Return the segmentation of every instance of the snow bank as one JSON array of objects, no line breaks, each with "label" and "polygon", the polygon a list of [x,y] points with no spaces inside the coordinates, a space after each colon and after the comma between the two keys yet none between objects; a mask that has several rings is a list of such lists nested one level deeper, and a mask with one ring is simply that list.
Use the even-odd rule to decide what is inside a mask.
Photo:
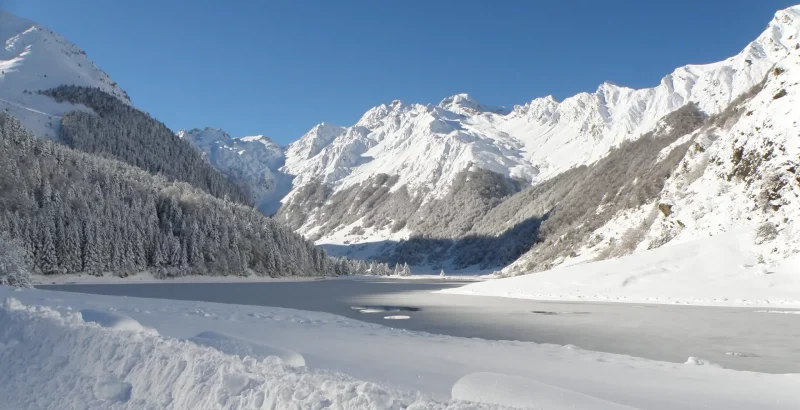
[{"label": "snow bank", "polygon": [[5,408],[43,409],[47,408],[130,409],[160,408],[169,409],[321,408],[376,409],[459,409],[491,407],[458,402],[438,403],[424,399],[418,394],[389,390],[372,383],[357,381],[337,373],[311,371],[305,368],[286,366],[280,360],[233,356],[188,342],[145,333],[120,331],[118,326],[105,328],[85,323],[81,316],[87,316],[102,323],[132,323],[101,312],[91,311],[63,315],[47,307],[29,307],[9,297],[0,311],[0,393]]},{"label": "snow bank", "polygon": [[546,300],[631,302],[629,303],[657,303],[731,306],[800,307],[800,256],[773,264],[761,263],[753,250],[751,230],[744,230],[640,252],[621,258],[557,268],[547,271],[509,278],[486,281],[440,291],[444,293]]}]

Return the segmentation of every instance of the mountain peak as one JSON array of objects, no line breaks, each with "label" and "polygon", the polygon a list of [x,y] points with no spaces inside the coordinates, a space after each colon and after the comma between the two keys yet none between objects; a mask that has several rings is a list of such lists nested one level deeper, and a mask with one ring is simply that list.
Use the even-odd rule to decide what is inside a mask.
[{"label": "mountain peak", "polygon": [[5,96],[21,93],[25,90],[31,91],[48,89],[61,85],[73,85],[99,88],[104,91],[117,97],[124,102],[130,104],[127,94],[104,72],[88,59],[84,51],[58,34],[39,24],[0,9],[0,40],[4,41],[5,47],[0,50],[0,65],[3,69],[0,79],[0,88]]},{"label": "mountain peak", "polygon": [[506,111],[504,107],[490,107],[480,103],[467,93],[460,93],[445,98],[437,105],[441,108],[453,112],[461,114],[471,114],[488,112],[495,113],[505,113]]},{"label": "mountain peak", "polygon": [[467,93],[460,93],[444,98],[439,104],[439,106],[444,108],[450,105],[454,104],[470,106],[478,106],[481,104]]},{"label": "mountain peak", "polygon": [[55,138],[59,133],[59,126],[52,121],[52,117],[62,115],[70,111],[81,108],[67,102],[57,103],[52,98],[36,93],[63,85],[97,88],[116,97],[125,104],[131,104],[127,94],[103,71],[93,63],[81,49],[53,31],[37,23],[17,16],[9,12],[0,10],[0,41],[4,43],[4,47],[0,49],[0,110],[6,111],[18,118],[26,127],[37,135]]},{"label": "mountain peak", "polygon": [[268,148],[276,150],[280,150],[282,151],[281,147],[277,143],[267,136],[263,135],[255,135],[253,136],[247,136],[239,138],[240,141],[247,142],[258,142],[262,144]]}]

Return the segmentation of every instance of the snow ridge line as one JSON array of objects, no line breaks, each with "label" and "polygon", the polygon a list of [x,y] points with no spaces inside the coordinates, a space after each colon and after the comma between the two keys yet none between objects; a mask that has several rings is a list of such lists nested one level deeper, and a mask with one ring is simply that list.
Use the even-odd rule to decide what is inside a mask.
[{"label": "snow ridge line", "polygon": [[499,407],[463,402],[438,403],[425,398],[418,393],[390,390],[372,383],[359,381],[341,374],[288,366],[271,356],[261,361],[248,357],[240,358],[186,341],[166,338],[141,332],[108,329],[83,322],[79,313],[62,314],[47,307],[25,306],[16,299],[7,298],[0,310],[0,395],[8,408],[37,408],[143,409],[147,408],[184,409],[261,408],[274,409],[295,408],[402,409],[491,409]]}]

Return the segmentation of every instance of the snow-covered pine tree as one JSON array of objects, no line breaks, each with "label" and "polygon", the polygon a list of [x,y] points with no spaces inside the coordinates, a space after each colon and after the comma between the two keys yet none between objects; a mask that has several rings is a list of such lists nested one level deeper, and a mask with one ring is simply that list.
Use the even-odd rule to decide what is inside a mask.
[{"label": "snow-covered pine tree", "polygon": [[410,276],[411,274],[411,270],[408,264],[409,263],[404,263],[402,268],[401,275],[404,276]]},{"label": "snow-covered pine tree", "polygon": [[23,287],[31,287],[30,274],[26,261],[25,252],[19,241],[12,238],[7,234],[0,232],[0,285]]}]

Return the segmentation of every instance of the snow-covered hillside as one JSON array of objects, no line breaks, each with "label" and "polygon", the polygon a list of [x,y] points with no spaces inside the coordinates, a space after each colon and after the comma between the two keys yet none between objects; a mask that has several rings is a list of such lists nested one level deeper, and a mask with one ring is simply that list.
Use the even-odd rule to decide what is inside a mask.
[{"label": "snow-covered hillside", "polygon": [[0,40],[4,41],[4,47],[0,51],[0,109],[5,110],[21,120],[26,127],[38,135],[54,138],[58,135],[59,117],[66,112],[78,109],[89,109],[66,103],[57,103],[49,97],[37,94],[37,91],[49,89],[61,85],[75,85],[89,87],[96,87],[117,97],[126,103],[130,103],[128,96],[107,74],[100,69],[87,57],[85,52],[56,33],[41,25],[0,10]]},{"label": "snow-covered hillside", "polygon": [[280,200],[291,190],[291,177],[279,170],[284,164],[285,158],[284,149],[267,137],[262,135],[234,138],[220,129],[211,128],[178,131],[177,135],[182,139],[189,141],[196,149],[202,152],[211,165],[244,185],[250,192],[253,203],[264,213],[268,215],[274,214],[280,206]]}]

